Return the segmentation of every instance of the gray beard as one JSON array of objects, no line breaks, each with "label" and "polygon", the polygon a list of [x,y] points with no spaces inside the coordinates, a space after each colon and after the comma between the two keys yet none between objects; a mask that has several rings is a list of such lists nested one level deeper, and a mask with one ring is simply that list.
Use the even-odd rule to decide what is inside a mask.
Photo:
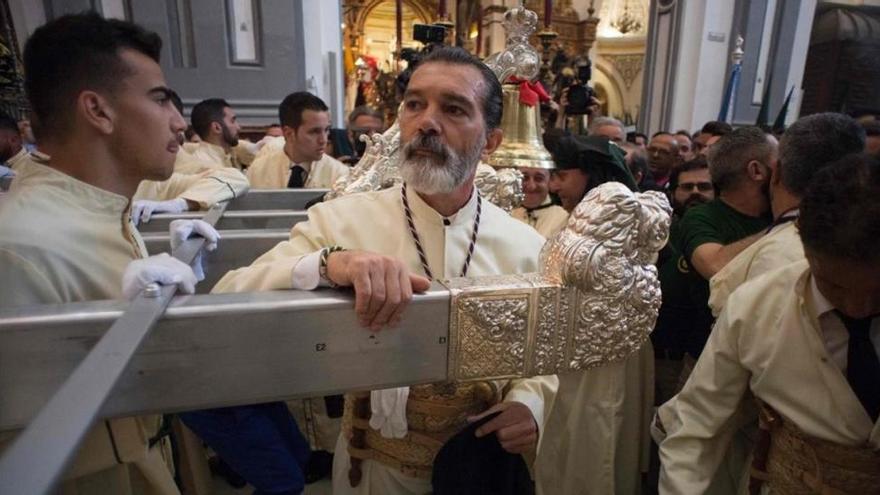
[{"label": "gray beard", "polygon": [[[429,195],[450,193],[463,184],[468,178],[472,176],[479,162],[480,156],[486,143],[485,137],[479,140],[474,146],[463,154],[459,154],[447,146],[441,143],[437,137],[419,134],[416,138],[403,146],[400,170],[403,181],[420,193]],[[416,149],[426,149],[431,150],[433,154],[427,156],[415,155]]]}]

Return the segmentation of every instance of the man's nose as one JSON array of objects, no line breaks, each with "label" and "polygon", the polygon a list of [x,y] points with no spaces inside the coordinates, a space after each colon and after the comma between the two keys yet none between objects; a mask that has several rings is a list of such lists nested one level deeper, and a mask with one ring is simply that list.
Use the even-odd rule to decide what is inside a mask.
[{"label": "man's nose", "polygon": [[418,125],[417,127],[422,134],[427,135],[437,135],[440,131],[440,126],[439,126],[437,110],[434,105],[429,105],[418,117]]},{"label": "man's nose", "polygon": [[186,122],[180,112],[175,109],[174,110],[171,122],[171,130],[176,134],[184,131],[187,127]]}]

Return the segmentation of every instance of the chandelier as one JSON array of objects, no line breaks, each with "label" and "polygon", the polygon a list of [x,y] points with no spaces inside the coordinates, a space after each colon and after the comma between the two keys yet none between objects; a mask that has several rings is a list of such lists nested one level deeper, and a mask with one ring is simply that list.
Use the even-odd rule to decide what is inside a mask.
[{"label": "chandelier", "polygon": [[630,2],[628,0],[624,2],[622,12],[609,25],[624,35],[630,32],[636,32],[642,29],[642,24],[638,18],[630,12],[629,5]]}]

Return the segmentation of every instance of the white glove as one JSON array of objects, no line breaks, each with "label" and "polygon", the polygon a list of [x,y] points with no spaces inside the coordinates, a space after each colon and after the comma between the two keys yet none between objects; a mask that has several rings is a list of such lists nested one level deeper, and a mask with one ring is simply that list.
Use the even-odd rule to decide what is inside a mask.
[{"label": "white glove", "polygon": [[379,431],[384,438],[402,438],[407,434],[408,428],[406,416],[406,408],[410,387],[401,387],[374,391],[371,392],[371,417],[369,423],[370,427]]},{"label": "white glove", "polygon": [[16,174],[15,174],[14,170],[4,165],[0,165],[0,177],[6,177],[8,176],[14,178]]},{"label": "white glove", "polygon": [[181,198],[164,201],[138,200],[133,202],[131,210],[131,217],[136,227],[141,222],[148,223],[153,213],[181,213],[189,210],[186,199]]},{"label": "white glove", "polygon": [[164,285],[177,284],[180,292],[193,295],[197,281],[194,271],[187,265],[165,253],[157,255],[132,261],[127,266],[122,277],[122,289],[123,295],[127,300],[135,299],[147,285],[155,282]]},{"label": "white glove", "polygon": [[214,251],[217,247],[220,236],[216,229],[207,222],[200,220],[189,220],[179,219],[171,222],[169,226],[170,242],[172,251],[176,250],[186,240],[194,233],[199,235],[205,238],[205,245],[197,254],[190,265],[198,281],[202,281],[205,277],[202,262],[202,251]]}]

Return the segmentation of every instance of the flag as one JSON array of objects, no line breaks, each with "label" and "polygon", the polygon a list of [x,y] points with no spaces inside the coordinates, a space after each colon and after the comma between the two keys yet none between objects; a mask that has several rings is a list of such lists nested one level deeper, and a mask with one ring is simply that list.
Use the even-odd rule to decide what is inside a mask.
[{"label": "flag", "polygon": [[741,70],[741,63],[734,64],[725,90],[724,97],[717,121],[730,123],[732,120],[735,97],[739,82]]},{"label": "flag", "polygon": [[782,133],[785,129],[785,122],[787,114],[794,88],[794,86],[792,86],[773,124],[772,129],[773,133]]},{"label": "flag", "polygon": [[772,72],[767,76],[765,90],[762,100],[758,116],[755,125],[763,129],[768,130],[769,128],[768,122],[769,114],[769,108],[770,92],[772,85]]}]

